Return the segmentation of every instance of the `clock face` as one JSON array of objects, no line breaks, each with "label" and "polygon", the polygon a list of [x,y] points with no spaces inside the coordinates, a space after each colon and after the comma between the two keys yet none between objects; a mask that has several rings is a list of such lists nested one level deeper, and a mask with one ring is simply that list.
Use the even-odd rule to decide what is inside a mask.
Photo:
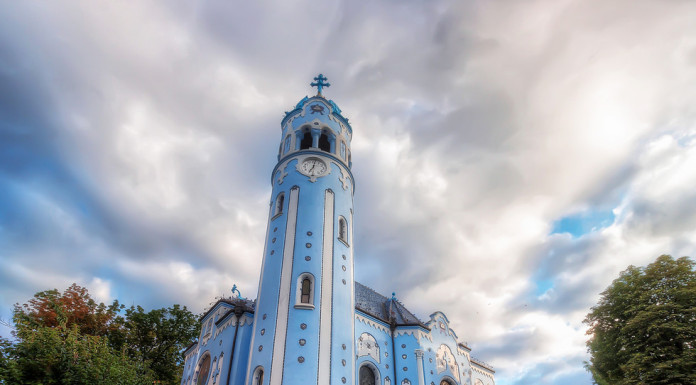
[{"label": "clock face", "polygon": [[324,175],[327,170],[327,165],[321,159],[317,158],[306,158],[302,163],[300,167],[302,172],[306,175],[313,177]]}]

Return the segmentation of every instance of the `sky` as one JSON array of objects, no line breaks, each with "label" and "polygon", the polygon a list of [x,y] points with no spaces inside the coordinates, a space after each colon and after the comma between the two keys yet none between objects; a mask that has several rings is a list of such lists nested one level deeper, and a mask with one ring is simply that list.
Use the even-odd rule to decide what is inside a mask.
[{"label": "sky", "polygon": [[582,364],[587,359],[584,317],[611,281],[629,265],[646,265],[662,254],[696,256],[696,2],[673,0],[338,1],[153,1],[119,2],[67,1],[37,2],[2,0],[0,18],[0,319],[10,321],[13,304],[26,302],[37,291],[83,284],[96,299],[157,308],[179,303],[199,313],[236,283],[244,296],[256,297],[271,189],[269,177],[276,160],[282,118],[304,95],[313,95],[312,78],[322,72],[332,85],[323,94],[336,102],[353,125],[353,172],[355,179],[355,279],[385,294],[392,292],[422,320],[441,309],[476,357],[495,366],[497,385],[592,383]]}]

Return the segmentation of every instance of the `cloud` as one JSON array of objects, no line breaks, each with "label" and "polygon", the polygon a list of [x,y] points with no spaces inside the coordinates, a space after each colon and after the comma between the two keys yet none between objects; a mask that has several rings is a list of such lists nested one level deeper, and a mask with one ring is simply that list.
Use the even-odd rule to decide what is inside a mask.
[{"label": "cloud", "polygon": [[[694,256],[696,242],[693,185],[696,179],[694,88],[696,48],[692,3],[537,1],[487,3],[442,1],[428,2],[271,2],[174,4],[140,3],[112,5],[12,3],[0,17],[0,258],[2,317],[8,319],[11,303],[26,301],[34,292],[79,282],[99,298],[159,307],[179,302],[199,312],[236,282],[246,297],[255,297],[270,195],[269,175],[275,163],[280,118],[309,91],[310,78],[323,71],[333,85],[325,93],[339,104],[354,127],[356,279],[384,293],[393,292],[422,318],[436,309],[445,311],[460,336],[474,345],[474,354],[496,366],[498,383],[586,383],[583,318],[605,287],[629,264],[644,265],[663,253]],[[553,233],[555,223],[585,213],[611,213],[614,220],[584,229],[573,236]]]}]

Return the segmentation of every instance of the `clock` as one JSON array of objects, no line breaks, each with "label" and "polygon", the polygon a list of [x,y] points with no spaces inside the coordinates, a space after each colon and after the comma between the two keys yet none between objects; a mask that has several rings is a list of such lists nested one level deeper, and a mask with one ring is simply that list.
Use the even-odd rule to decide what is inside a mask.
[{"label": "clock", "polygon": [[321,159],[316,157],[307,157],[299,162],[297,169],[300,173],[309,177],[311,182],[315,182],[317,178],[328,174],[329,168],[327,164]]}]

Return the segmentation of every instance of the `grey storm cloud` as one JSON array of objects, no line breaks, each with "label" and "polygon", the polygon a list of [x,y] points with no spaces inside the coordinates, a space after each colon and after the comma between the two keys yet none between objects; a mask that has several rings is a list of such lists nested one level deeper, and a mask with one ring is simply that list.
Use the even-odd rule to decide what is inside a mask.
[{"label": "grey storm cloud", "polygon": [[[179,302],[199,312],[236,282],[246,297],[255,297],[270,199],[270,173],[276,161],[281,119],[310,89],[309,80],[322,71],[332,84],[325,94],[337,102],[354,127],[353,156],[355,178],[355,259],[357,280],[384,293],[394,292],[421,319],[437,309],[445,312],[460,336],[472,344],[480,358],[494,364],[498,384],[586,384],[583,317],[612,279],[630,264],[643,265],[664,253],[694,256],[696,243],[693,185],[696,181],[696,92],[694,3],[638,1],[533,1],[491,2],[459,1],[201,2],[139,2],[122,4],[63,1],[51,3],[5,2],[0,23],[0,318],[10,318],[12,303],[27,301],[35,291],[85,284],[99,299],[158,306]],[[552,231],[559,218],[592,212],[612,212],[614,221],[576,236]]]}]

